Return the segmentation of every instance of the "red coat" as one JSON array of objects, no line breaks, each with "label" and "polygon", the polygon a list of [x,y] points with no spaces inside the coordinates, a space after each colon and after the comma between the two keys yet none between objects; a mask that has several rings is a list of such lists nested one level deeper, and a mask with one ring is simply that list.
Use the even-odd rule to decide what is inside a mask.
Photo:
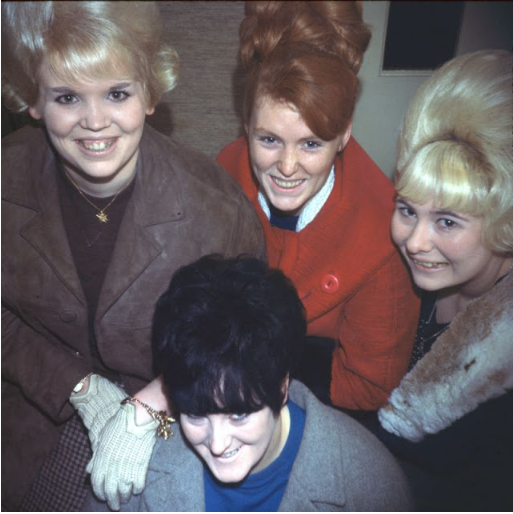
[{"label": "red coat", "polygon": [[418,316],[419,301],[413,290],[408,271],[390,238],[390,222],[394,207],[394,187],[355,140],[351,138],[342,155],[336,159],[336,171],[334,188],[327,201],[313,221],[298,233],[271,226],[257,199],[257,186],[251,173],[246,139],[242,137],[223,149],[217,158],[218,162],[239,182],[253,204],[264,228],[269,264],[282,269],[294,282],[306,309],[309,335],[327,337],[337,341],[332,364],[331,398],[334,404],[351,409],[376,409],[383,405],[406,372],[412,349]]}]

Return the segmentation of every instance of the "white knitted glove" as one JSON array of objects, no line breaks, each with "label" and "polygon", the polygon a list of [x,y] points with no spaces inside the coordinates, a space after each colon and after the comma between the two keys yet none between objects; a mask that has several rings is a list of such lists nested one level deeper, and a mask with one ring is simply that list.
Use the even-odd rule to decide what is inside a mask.
[{"label": "white knitted glove", "polygon": [[135,425],[135,406],[129,403],[120,406],[119,411],[108,421],[100,435],[99,443],[87,468],[87,472],[91,473],[91,483],[96,496],[107,503],[112,510],[120,510],[120,502],[127,502],[133,494],[140,494],[145,485],[147,470],[157,435],[157,429],[159,422],[153,419],[143,425]]},{"label": "white knitted glove", "polygon": [[71,394],[70,401],[78,412],[89,432],[89,437],[94,452],[97,445],[100,434],[106,423],[120,408],[120,402],[128,395],[125,391],[108,380],[98,375],[94,374],[89,377],[89,388],[85,394]]}]

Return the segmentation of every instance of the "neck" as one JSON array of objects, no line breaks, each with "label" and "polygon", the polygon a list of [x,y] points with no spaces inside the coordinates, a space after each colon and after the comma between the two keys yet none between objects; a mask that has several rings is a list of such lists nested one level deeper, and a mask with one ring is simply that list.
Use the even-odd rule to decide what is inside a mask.
[{"label": "neck", "polygon": [[136,165],[137,161],[137,154],[126,166],[110,177],[103,178],[93,178],[88,176],[63,162],[66,174],[70,177],[73,183],[85,194],[98,198],[106,198],[115,195],[125,188],[132,180],[136,173],[137,169]]},{"label": "neck", "polygon": [[290,413],[287,405],[285,405],[280,412],[270,444],[267,452],[263,459],[259,463],[252,471],[251,473],[255,473],[264,469],[272,463],[281,453],[287,441],[290,430]]}]

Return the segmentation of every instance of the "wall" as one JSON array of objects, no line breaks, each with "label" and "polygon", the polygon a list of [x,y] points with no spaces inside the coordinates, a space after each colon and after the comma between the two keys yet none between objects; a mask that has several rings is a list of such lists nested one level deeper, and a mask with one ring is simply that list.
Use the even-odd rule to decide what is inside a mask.
[{"label": "wall", "polygon": [[[364,6],[364,20],[372,26],[373,36],[370,46],[366,54],[360,74],[363,87],[361,96],[356,108],[353,126],[353,134],[385,173],[390,177],[394,170],[396,151],[396,143],[400,124],[409,103],[420,85],[426,80],[428,76],[380,76],[380,68],[384,41],[388,2],[380,1],[365,1]],[[465,2],[460,39],[457,50],[457,55],[488,48],[513,49],[513,32],[512,28],[513,12],[513,3],[489,1],[485,2]]]},{"label": "wall", "polygon": [[[242,133],[239,115],[241,70],[237,66],[237,40],[239,23],[243,16],[243,2],[160,2],[165,29],[165,39],[176,48],[182,60],[183,74],[176,89],[164,98],[168,103],[154,115],[153,123],[161,130],[172,133],[180,141],[200,147],[211,156],[215,156],[224,145]],[[400,124],[409,103],[419,86],[426,80],[427,76],[381,76],[380,71],[388,5],[388,1],[364,1],[364,20],[372,26],[373,36],[360,73],[362,91],[354,115],[353,134],[385,173],[390,177],[394,169],[397,137]],[[466,2],[457,54],[485,48],[513,48],[513,33],[510,29],[510,23],[513,18],[513,2]]]}]

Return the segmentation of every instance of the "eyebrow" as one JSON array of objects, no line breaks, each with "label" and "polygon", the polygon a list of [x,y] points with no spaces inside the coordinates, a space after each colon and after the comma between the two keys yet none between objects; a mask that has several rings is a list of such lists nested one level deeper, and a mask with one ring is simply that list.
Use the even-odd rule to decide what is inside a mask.
[{"label": "eyebrow", "polygon": [[[74,94],[75,92],[76,91],[72,88],[67,86],[63,86],[59,87],[55,87],[50,89],[53,93],[62,94]],[[109,91],[110,91],[121,89],[125,89],[133,85],[133,82],[123,82],[112,85],[110,88],[109,86]]]},{"label": "eyebrow", "polygon": [[[273,138],[281,140],[282,138],[271,130],[263,128],[264,127],[258,127],[254,129],[254,133],[258,135],[267,135],[273,137]],[[321,141],[325,142],[326,141],[312,133],[309,136],[302,138],[299,139],[299,142],[303,142],[315,140]]]},{"label": "eyebrow", "polygon": [[[469,219],[450,210],[446,209],[439,209],[434,211],[435,216],[436,215],[443,216],[443,215],[450,216],[454,217],[463,221],[469,221]],[[409,207],[413,209],[415,209],[408,200],[400,196],[396,196],[396,202],[398,203],[402,203]]]},{"label": "eyebrow", "polygon": [[449,210],[445,210],[441,209],[443,210],[436,210],[435,213],[437,215],[448,215],[459,219],[463,221],[469,221],[468,218],[465,217],[454,212],[454,211]]}]

